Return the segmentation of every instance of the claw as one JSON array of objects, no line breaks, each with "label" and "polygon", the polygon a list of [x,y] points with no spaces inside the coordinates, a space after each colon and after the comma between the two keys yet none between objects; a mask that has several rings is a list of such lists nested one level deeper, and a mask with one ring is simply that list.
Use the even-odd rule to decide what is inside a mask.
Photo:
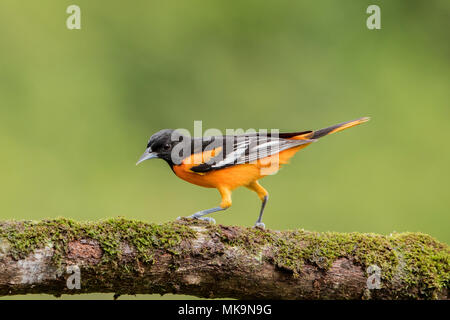
[{"label": "claw", "polygon": [[[212,217],[207,217],[197,216],[194,214],[190,216],[185,217],[188,219],[196,219],[206,221],[211,223],[214,224],[216,223],[215,219],[211,218]],[[181,219],[181,217],[178,217],[177,220]]]},{"label": "claw", "polygon": [[197,219],[209,222],[209,223],[216,224],[216,222],[214,218],[208,217],[201,217],[197,218]]},{"label": "claw", "polygon": [[266,229],[265,228],[265,224],[262,222],[256,222],[254,226],[254,228]]}]

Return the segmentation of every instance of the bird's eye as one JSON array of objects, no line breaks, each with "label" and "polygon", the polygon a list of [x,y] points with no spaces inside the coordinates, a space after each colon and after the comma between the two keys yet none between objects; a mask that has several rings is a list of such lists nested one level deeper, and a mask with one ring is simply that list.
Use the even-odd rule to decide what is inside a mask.
[{"label": "bird's eye", "polygon": [[168,150],[170,150],[171,146],[170,144],[165,144],[163,147],[163,149],[167,151]]}]

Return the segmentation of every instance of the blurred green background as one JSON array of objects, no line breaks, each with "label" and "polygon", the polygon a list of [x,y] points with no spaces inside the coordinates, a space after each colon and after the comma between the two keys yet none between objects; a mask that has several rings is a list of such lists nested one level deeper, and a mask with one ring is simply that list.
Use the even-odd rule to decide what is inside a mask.
[{"label": "blurred green background", "polygon": [[[220,199],[217,190],[200,188],[176,178],[165,162],[155,160],[134,166],[151,134],[163,128],[193,128],[193,120],[203,120],[203,129],[212,128],[279,128],[282,132],[316,129],[362,116],[372,116],[371,122],[324,139],[302,151],[276,175],[261,181],[271,194],[264,221],[272,229],[302,228],[319,231],[390,233],[394,231],[419,231],[430,234],[443,242],[450,243],[449,194],[450,46],[449,35],[450,1],[434,1],[287,1],[136,0],[128,2],[78,1],[32,1],[2,0],[0,4],[0,219],[40,219],[62,216],[78,220],[92,220],[120,216],[154,222],[163,222],[217,205]],[[221,224],[253,225],[259,210],[260,200],[245,188],[233,193],[233,208],[213,216]],[[82,30],[68,30],[66,9],[71,3],[81,6]],[[371,3],[381,6],[381,30],[368,30],[366,9]],[[82,296],[111,299],[112,295]]]}]

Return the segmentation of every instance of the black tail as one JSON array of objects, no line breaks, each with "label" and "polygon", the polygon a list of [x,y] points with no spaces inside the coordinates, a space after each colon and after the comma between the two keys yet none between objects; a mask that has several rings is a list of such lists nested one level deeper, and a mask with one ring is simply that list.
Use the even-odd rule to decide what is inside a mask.
[{"label": "black tail", "polygon": [[330,134],[341,131],[346,129],[360,124],[368,121],[371,119],[368,117],[363,117],[358,119],[341,123],[336,125],[321,129],[313,132],[312,136],[308,139],[317,139]]}]

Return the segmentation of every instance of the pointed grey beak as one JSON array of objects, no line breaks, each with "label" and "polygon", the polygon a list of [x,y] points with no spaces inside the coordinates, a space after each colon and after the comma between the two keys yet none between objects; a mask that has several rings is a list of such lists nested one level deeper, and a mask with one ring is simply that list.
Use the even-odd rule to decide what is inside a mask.
[{"label": "pointed grey beak", "polygon": [[153,158],[157,158],[157,154],[151,151],[151,148],[147,148],[143,155],[141,156],[136,164],[137,165],[142,162],[146,160],[152,159]]}]

